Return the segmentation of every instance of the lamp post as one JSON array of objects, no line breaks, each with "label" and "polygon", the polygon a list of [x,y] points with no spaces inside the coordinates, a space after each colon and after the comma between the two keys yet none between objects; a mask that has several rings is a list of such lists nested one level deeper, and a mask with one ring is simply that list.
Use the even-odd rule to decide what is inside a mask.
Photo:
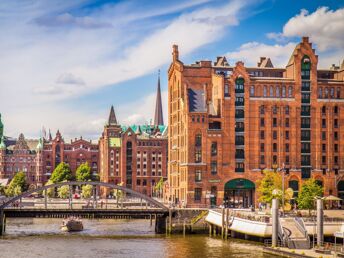
[{"label": "lamp post", "polygon": [[285,185],[284,186],[285,182],[285,165],[283,162],[281,170],[282,174],[282,214],[284,217],[284,207],[285,205],[284,206],[285,200],[285,189],[284,191]]}]

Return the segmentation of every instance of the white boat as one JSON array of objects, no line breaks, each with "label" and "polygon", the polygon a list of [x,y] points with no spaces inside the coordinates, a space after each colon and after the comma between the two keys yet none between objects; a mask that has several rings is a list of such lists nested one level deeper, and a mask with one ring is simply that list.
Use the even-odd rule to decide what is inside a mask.
[{"label": "white boat", "polygon": [[71,232],[82,231],[83,229],[83,225],[81,220],[77,218],[69,218],[65,220],[64,219],[61,226],[61,230],[67,232]]}]

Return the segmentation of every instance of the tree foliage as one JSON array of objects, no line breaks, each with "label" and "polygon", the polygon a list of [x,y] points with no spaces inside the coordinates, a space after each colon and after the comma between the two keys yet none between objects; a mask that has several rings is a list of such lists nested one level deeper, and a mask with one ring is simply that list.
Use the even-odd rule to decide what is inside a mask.
[{"label": "tree foliage", "polygon": [[[48,188],[46,191],[47,196],[51,198],[55,197],[55,188]],[[49,179],[45,185],[47,186],[53,184],[55,184],[50,180]],[[43,196],[45,193],[45,191],[43,191]]]},{"label": "tree foliage", "polygon": [[281,191],[282,187],[282,178],[280,174],[272,171],[264,171],[264,177],[258,182],[259,188],[258,186],[258,191],[260,194],[259,201],[271,204],[273,198],[278,197],[273,194],[273,191],[277,189]]},{"label": "tree foliage", "polygon": [[92,185],[84,185],[82,186],[82,190],[81,194],[83,198],[87,199],[91,197],[92,195],[92,189],[93,189]]},{"label": "tree foliage", "polygon": [[56,167],[51,176],[50,180],[54,183],[62,182],[64,181],[68,181],[72,180],[73,177],[69,165],[63,162]]},{"label": "tree foliage", "polygon": [[306,180],[302,185],[300,192],[297,199],[299,209],[308,209],[309,211],[315,207],[315,200],[317,197],[321,197],[323,194],[323,187],[318,184],[314,178],[313,178]]},{"label": "tree foliage", "polygon": [[19,172],[15,174],[15,175],[8,186],[5,191],[6,195],[11,197],[14,196],[20,195],[20,194],[28,189],[28,185],[26,181],[26,176],[24,172]]},{"label": "tree foliage", "polygon": [[82,164],[77,168],[76,173],[76,180],[79,181],[87,181],[92,180],[91,168],[90,167],[87,162]]},{"label": "tree foliage", "polygon": [[64,199],[68,198],[69,196],[69,185],[64,185],[60,187],[59,187],[57,191],[58,193],[58,197]]}]

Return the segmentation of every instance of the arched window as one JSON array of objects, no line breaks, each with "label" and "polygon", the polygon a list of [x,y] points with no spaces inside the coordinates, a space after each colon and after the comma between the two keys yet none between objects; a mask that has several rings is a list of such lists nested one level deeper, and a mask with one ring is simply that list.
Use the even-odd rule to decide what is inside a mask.
[{"label": "arched window", "polygon": [[270,86],[270,97],[273,97],[274,95],[274,93],[273,86]]},{"label": "arched window", "polygon": [[264,114],[265,113],[265,109],[264,106],[260,106],[260,114]]},{"label": "arched window", "polygon": [[332,86],[330,89],[330,98],[334,98],[334,89]]},{"label": "arched window", "polygon": [[280,89],[278,85],[276,88],[276,97],[280,97]]},{"label": "arched window", "polygon": [[285,98],[286,96],[286,88],[284,85],[282,88],[282,97]]},{"label": "arched window", "polygon": [[337,99],[340,99],[341,97],[341,92],[339,86],[337,89],[337,93],[336,96],[337,94]]},{"label": "arched window", "polygon": [[322,88],[320,87],[319,86],[318,93],[318,98],[322,98],[323,96]]},{"label": "arched window", "polygon": [[250,95],[252,98],[255,94],[255,89],[253,85],[250,87]]},{"label": "arched window", "polygon": [[326,86],[325,91],[325,98],[328,98],[328,88]]},{"label": "arched window", "polygon": [[263,92],[263,96],[266,97],[267,95],[267,87],[268,86],[264,85]]},{"label": "arched window", "polygon": [[292,86],[289,86],[288,91],[288,97],[291,98],[292,98],[293,92]]},{"label": "arched window", "polygon": [[195,146],[197,147],[201,147],[202,145],[202,136],[199,132],[197,135],[196,133],[195,140]]}]

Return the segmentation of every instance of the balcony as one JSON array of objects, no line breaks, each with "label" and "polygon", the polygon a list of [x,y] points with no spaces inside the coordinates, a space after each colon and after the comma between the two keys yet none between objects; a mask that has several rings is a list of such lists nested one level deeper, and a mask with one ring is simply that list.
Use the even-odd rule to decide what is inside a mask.
[{"label": "balcony", "polygon": [[235,101],[235,106],[244,106],[244,101]]}]

